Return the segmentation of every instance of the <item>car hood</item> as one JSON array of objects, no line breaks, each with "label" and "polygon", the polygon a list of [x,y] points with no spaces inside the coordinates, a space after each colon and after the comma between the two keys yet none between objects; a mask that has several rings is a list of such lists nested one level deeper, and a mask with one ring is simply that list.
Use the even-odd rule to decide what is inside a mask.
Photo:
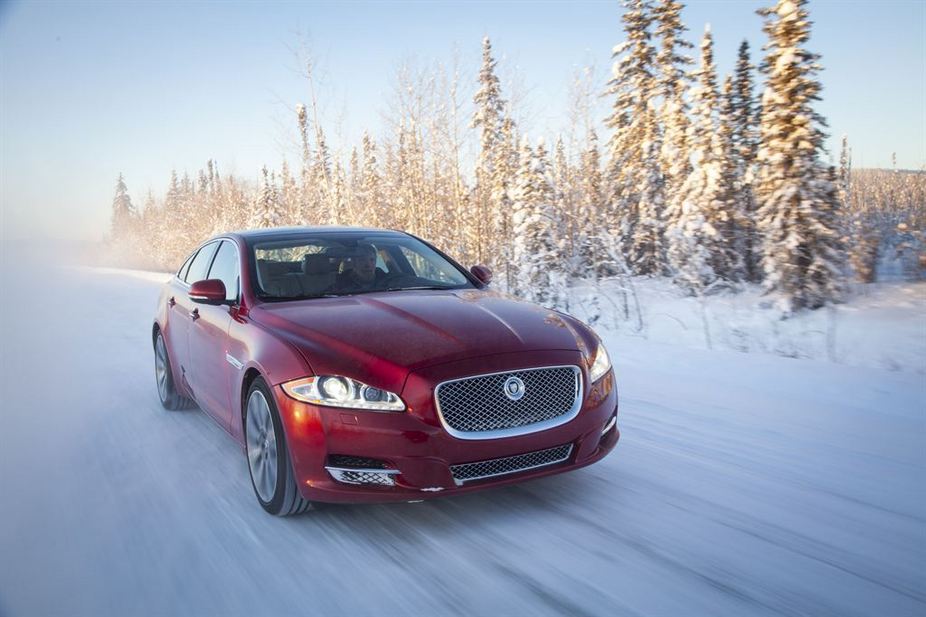
[{"label": "car hood", "polygon": [[314,374],[343,374],[382,387],[395,387],[398,380],[403,381],[409,371],[463,359],[497,354],[543,350],[577,350],[585,353],[596,345],[594,335],[580,322],[569,316],[494,292],[479,290],[422,291],[387,292],[279,303],[262,303],[252,311],[252,318],[287,339],[303,353]]}]

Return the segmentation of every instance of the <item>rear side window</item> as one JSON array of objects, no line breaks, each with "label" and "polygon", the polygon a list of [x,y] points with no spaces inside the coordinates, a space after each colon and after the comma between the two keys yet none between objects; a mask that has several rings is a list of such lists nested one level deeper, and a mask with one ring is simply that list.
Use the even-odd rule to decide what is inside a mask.
[{"label": "rear side window", "polygon": [[208,279],[219,279],[224,283],[226,291],[226,300],[231,301],[237,300],[238,296],[239,267],[237,250],[230,241],[222,241],[208,275]]},{"label": "rear side window", "polygon": [[192,263],[194,256],[195,258],[195,253],[190,255],[181,267],[176,276],[181,280],[185,280],[187,274],[191,263]]},{"label": "rear side window", "polygon": [[184,279],[189,284],[205,279],[213,256],[218,244],[213,242],[201,248],[192,261]]}]

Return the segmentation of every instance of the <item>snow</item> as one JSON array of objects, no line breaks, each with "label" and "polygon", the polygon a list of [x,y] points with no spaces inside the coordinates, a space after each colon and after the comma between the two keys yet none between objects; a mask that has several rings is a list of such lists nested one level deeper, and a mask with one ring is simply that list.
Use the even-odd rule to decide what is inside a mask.
[{"label": "snow", "polygon": [[597,294],[598,304],[611,309],[598,321],[598,327],[612,332],[621,346],[636,339],[694,349],[717,349],[823,361],[926,375],[926,282],[898,282],[881,284],[851,285],[846,302],[815,311],[806,311],[791,315],[776,307],[778,296],[764,295],[758,285],[743,285],[740,292],[697,297],[685,295],[667,281],[637,277],[632,284],[641,308],[642,328],[635,314],[629,319],[622,318],[622,287],[619,280],[605,280],[600,286],[580,285],[573,289],[571,310],[580,318],[591,319],[586,307],[592,307],[591,296]]},{"label": "snow", "polygon": [[[773,614],[914,615],[926,613],[926,509],[922,480],[926,467],[924,412],[923,286],[882,286],[838,309],[837,363],[716,349],[697,349],[693,299],[665,299],[660,289],[641,288],[648,337],[602,326],[620,387],[622,440],[613,454],[590,468],[509,488],[412,504],[325,507],[293,520],[269,517],[255,504],[242,451],[201,411],[165,412],[156,401],[149,332],[158,289],[155,277],[76,269],[42,272],[32,267],[26,277],[1,273],[7,295],[2,306],[2,447],[0,451],[0,615],[202,614],[245,615],[288,614],[769,615]],[[663,309],[689,327],[671,341],[656,312]],[[738,303],[732,311],[747,325],[766,316],[765,310]],[[795,319],[776,323],[782,337],[812,323]],[[894,371],[879,366],[877,349],[902,366]],[[704,299],[719,320],[722,296]],[[893,339],[906,333],[920,341],[909,346]],[[855,367],[854,345],[865,360]]]}]

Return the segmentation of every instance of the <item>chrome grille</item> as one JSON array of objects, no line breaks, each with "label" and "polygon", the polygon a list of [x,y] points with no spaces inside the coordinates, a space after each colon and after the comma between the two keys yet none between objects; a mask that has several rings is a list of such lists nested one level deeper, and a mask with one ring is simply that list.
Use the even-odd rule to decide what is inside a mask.
[{"label": "chrome grille", "polygon": [[515,473],[563,462],[567,460],[571,454],[573,444],[567,444],[558,447],[502,458],[450,466],[451,472],[457,485],[463,484],[464,482]]},{"label": "chrome grille", "polygon": [[[450,434],[463,439],[483,439],[523,434],[552,427],[570,420],[577,414],[581,403],[581,381],[579,368],[574,366],[560,366],[518,370],[482,375],[444,382],[437,386],[435,397],[439,414],[444,425]],[[523,395],[514,401],[506,395],[505,384],[511,377],[523,381]]]}]

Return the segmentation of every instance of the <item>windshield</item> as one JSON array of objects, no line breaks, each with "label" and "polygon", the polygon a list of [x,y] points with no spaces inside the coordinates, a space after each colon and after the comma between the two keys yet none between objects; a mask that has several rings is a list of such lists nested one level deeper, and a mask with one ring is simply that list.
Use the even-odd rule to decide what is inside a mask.
[{"label": "windshield", "polygon": [[457,289],[474,287],[457,266],[417,239],[407,235],[359,234],[309,234],[295,238],[257,242],[252,246],[253,262],[256,266],[257,296],[267,300],[282,300],[349,295],[379,291],[396,291],[416,289]]}]

